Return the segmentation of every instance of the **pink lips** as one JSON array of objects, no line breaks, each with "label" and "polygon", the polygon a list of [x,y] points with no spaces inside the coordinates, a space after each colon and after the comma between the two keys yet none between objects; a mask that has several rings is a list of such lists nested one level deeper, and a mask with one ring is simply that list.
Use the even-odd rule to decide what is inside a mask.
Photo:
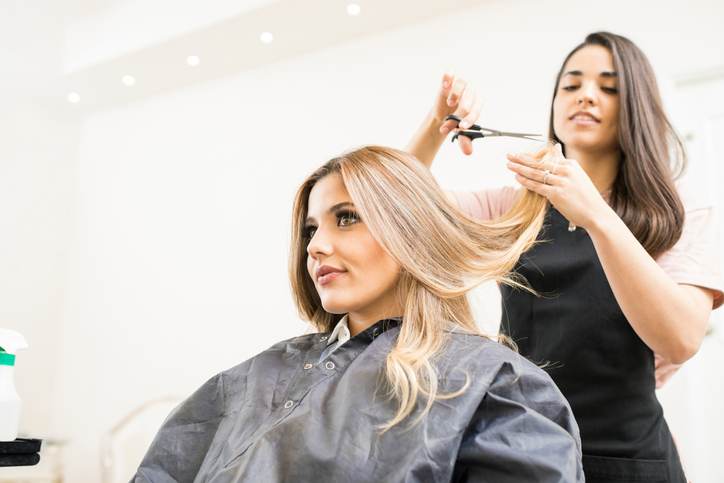
[{"label": "pink lips", "polygon": [[574,123],[582,125],[591,125],[600,123],[599,119],[589,112],[585,111],[579,111],[572,115],[569,119],[573,121]]},{"label": "pink lips", "polygon": [[330,283],[343,274],[347,271],[326,265],[323,265],[318,268],[315,275],[318,283],[323,286]]}]

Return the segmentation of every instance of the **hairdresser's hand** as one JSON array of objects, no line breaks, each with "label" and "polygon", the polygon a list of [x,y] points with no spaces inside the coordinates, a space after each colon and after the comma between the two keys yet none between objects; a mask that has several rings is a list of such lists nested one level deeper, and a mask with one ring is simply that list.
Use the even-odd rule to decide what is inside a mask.
[{"label": "hairdresser's hand", "polygon": [[[443,75],[441,85],[431,112],[431,116],[439,129],[440,133],[446,135],[457,128],[455,121],[444,121],[446,116],[453,114],[461,119],[459,127],[465,129],[477,122],[481,109],[481,101],[474,89],[472,89],[464,79],[457,78],[452,74],[447,73]],[[462,136],[457,139],[463,153],[467,155],[473,153],[472,143],[469,138]]]},{"label": "hairdresser's hand", "polygon": [[556,209],[572,224],[585,228],[592,226],[593,222],[612,210],[598,191],[590,178],[577,161],[565,158],[562,153],[560,144],[548,147],[534,154],[509,154],[507,167],[516,174],[516,179],[522,186],[547,198]]},{"label": "hairdresser's hand", "polygon": [[681,368],[682,364],[674,364],[666,360],[658,354],[655,354],[655,373],[656,389],[659,389]]}]

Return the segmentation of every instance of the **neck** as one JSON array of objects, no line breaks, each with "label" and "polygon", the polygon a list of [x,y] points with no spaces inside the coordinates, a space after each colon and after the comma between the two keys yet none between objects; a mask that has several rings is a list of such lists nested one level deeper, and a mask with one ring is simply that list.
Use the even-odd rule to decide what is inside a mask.
[{"label": "neck", "polygon": [[572,147],[566,147],[566,157],[577,160],[597,188],[601,193],[611,189],[618,173],[620,162],[620,155],[618,150],[596,151],[591,151],[579,149]]},{"label": "neck", "polygon": [[380,320],[381,320],[393,317],[400,317],[402,314],[402,309],[395,307],[390,307],[384,310],[357,311],[348,313],[348,326],[351,336],[355,336],[361,332],[362,332]]}]

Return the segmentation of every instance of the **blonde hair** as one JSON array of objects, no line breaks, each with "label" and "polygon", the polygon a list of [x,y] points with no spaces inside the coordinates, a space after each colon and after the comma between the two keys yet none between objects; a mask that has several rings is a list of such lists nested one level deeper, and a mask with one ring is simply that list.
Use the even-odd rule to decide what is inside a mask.
[{"label": "blonde hair", "polygon": [[446,333],[452,326],[480,336],[466,293],[481,283],[491,281],[524,287],[524,281],[518,280],[510,274],[522,253],[532,246],[542,225],[546,204],[545,199],[529,191],[525,192],[506,215],[494,221],[484,222],[471,219],[457,209],[424,166],[410,154],[395,149],[377,146],[366,146],[330,160],[306,179],[297,192],[293,209],[290,263],[289,267],[292,293],[301,316],[323,332],[330,332],[342,315],[326,313],[306,268],[307,246],[304,230],[310,192],[318,181],[334,172],[339,174],[360,216],[375,239],[401,267],[398,294],[404,308],[403,319],[397,341],[387,357],[385,374],[391,395],[400,403],[396,415],[381,428],[383,432],[398,424],[413,412],[420,394],[428,396],[424,407],[412,424],[418,422],[430,409],[436,399],[450,398],[462,393],[467,386],[452,394],[439,395],[437,374],[431,361],[442,349]]}]

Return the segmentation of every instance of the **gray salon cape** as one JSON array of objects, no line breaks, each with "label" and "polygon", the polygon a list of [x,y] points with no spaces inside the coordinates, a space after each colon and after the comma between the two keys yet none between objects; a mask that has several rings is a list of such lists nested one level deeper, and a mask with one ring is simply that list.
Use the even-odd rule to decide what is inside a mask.
[{"label": "gray salon cape", "polygon": [[418,425],[411,425],[409,418],[382,435],[378,427],[391,419],[397,408],[396,401],[388,399],[384,383],[384,362],[399,333],[399,319],[379,321],[326,356],[326,334],[311,334],[283,341],[240,365],[214,376],[171,413],[159,431],[132,481],[137,483],[196,482],[220,483],[235,482],[376,482],[583,482],[579,431],[569,406],[548,375],[527,360],[497,343],[482,337],[451,331],[443,352],[435,360],[441,394],[458,390],[469,380],[469,388],[460,396],[435,402],[429,414]]}]

